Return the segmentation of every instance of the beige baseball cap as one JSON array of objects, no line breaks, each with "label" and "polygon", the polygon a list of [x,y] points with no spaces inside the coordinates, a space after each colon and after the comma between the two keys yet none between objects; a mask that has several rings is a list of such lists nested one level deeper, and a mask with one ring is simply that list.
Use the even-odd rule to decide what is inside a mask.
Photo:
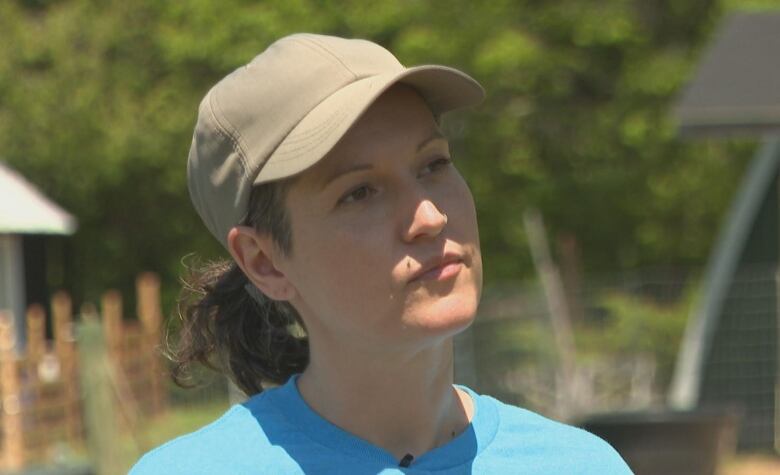
[{"label": "beige baseball cap", "polygon": [[377,98],[395,83],[405,83],[417,89],[436,115],[455,109],[478,104],[484,97],[484,90],[474,79],[462,72],[445,66],[428,65],[405,68],[389,51],[370,41],[312,34],[295,34],[277,40],[248,64],[235,70],[212,87],[201,102],[187,164],[188,184],[191,198],[197,211],[213,235],[227,248],[228,231],[246,218],[251,186],[296,175],[321,160]]}]

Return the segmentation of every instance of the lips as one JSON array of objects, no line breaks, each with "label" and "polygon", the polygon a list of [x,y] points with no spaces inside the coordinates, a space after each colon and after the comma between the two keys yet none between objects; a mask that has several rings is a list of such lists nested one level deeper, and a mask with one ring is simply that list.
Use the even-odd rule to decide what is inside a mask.
[{"label": "lips", "polygon": [[412,274],[409,283],[424,280],[433,279],[437,280],[441,279],[445,279],[454,275],[460,270],[460,266],[463,262],[462,256],[454,253],[446,253],[445,255],[439,256],[426,260],[420,268]]}]

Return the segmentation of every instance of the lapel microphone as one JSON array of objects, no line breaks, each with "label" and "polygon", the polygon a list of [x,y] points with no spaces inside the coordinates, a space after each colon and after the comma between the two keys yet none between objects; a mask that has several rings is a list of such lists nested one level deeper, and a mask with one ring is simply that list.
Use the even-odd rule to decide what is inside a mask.
[{"label": "lapel microphone", "polygon": [[407,453],[400,461],[399,463],[399,467],[409,467],[414,458],[415,457],[411,454]]}]

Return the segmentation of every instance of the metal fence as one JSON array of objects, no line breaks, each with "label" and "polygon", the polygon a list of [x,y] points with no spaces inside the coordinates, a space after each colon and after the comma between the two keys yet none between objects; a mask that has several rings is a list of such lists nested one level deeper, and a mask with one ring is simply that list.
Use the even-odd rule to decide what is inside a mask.
[{"label": "metal fence", "polygon": [[[560,354],[554,338],[543,290],[534,282],[507,284],[486,289],[475,324],[456,339],[456,380],[510,403],[523,406],[560,420],[575,421],[593,413],[664,408],[685,324],[697,307],[700,281],[698,270],[649,270],[591,278],[568,296],[576,349],[575,368],[569,379],[563,377]],[[774,266],[754,266],[735,275],[720,311],[715,334],[709,343],[700,387],[699,407],[734,407],[743,413],[738,446],[743,449],[777,450],[778,432],[778,318],[777,283]]]},{"label": "metal fence", "polygon": [[[583,414],[621,409],[635,409],[662,405],[674,362],[674,357],[692,301],[695,273],[687,271],[653,271],[605,276],[589,280],[578,289],[568,291],[571,325],[574,335],[575,366],[571,380],[566,381],[562,373],[560,351],[553,336],[547,303],[542,289],[534,282],[507,284],[486,288],[477,319],[470,329],[457,337],[456,380],[510,403],[522,405],[559,419],[574,419]],[[563,397],[567,384],[573,397]]]},{"label": "metal fence", "polygon": [[719,318],[706,357],[700,389],[700,404],[704,406],[721,405],[734,405],[743,412],[738,445],[744,449],[777,449],[780,441],[780,425],[778,403],[780,397],[778,373],[778,292],[777,270],[774,266],[752,266],[740,270],[735,276],[723,300]]}]

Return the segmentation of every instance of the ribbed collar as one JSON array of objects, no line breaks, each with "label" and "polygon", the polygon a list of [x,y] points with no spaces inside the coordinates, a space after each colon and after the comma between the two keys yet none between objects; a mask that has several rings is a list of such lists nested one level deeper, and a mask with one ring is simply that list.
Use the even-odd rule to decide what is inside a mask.
[{"label": "ribbed collar", "polygon": [[[307,404],[298,391],[297,382],[299,375],[294,375],[283,386],[265,391],[264,397],[258,399],[264,399],[271,404],[292,424],[310,439],[341,454],[369,463],[375,463],[389,467],[398,467],[398,461],[387,451],[357,436],[346,431],[320,416]],[[498,411],[494,400],[477,394],[468,387],[458,386],[470,395],[474,403],[474,412],[472,421],[465,431],[447,443],[415,458],[407,471],[424,470],[429,471],[446,469],[469,463],[491,443],[497,432],[499,423]],[[244,404],[251,409],[253,400]]]}]

